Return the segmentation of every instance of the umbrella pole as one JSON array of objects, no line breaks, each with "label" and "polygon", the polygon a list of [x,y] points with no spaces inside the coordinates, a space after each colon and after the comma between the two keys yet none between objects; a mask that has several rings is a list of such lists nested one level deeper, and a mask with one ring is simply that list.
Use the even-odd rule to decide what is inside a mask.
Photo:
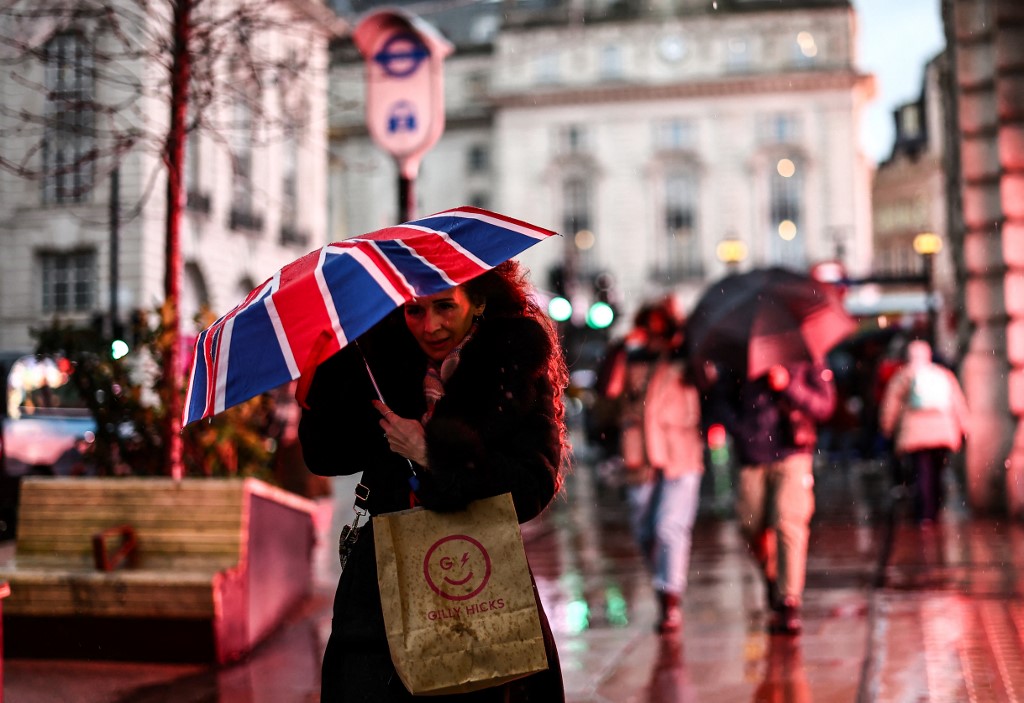
[{"label": "umbrella pole", "polygon": [[[368,361],[357,340],[354,343],[357,348],[362,358],[369,377],[379,400],[386,405],[387,404],[384,399]],[[417,476],[413,462],[409,459],[407,459],[408,464],[414,478]]]}]

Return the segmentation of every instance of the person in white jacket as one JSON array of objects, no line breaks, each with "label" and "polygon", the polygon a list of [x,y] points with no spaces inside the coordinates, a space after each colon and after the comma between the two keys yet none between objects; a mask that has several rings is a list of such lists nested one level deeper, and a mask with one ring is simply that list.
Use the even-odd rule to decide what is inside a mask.
[{"label": "person in white jacket", "polygon": [[620,402],[621,451],[631,512],[631,526],[652,577],[652,584],[659,600],[660,614],[657,629],[662,634],[678,633],[683,624],[681,602],[686,589],[694,523],[696,519],[701,479],[704,467],[698,391],[687,377],[684,360],[678,357],[670,316],[664,325],[648,323],[646,343],[626,350],[621,387],[608,389]]},{"label": "person in white jacket", "polygon": [[907,363],[897,371],[887,386],[881,403],[880,428],[884,436],[894,439],[895,454],[908,462],[913,480],[912,490],[915,516],[920,523],[927,524],[937,519],[942,502],[942,474],[951,453],[960,449],[967,432],[969,416],[966,400],[956,376],[948,369],[932,361],[932,350],[927,341],[917,340],[909,343],[907,350]]}]

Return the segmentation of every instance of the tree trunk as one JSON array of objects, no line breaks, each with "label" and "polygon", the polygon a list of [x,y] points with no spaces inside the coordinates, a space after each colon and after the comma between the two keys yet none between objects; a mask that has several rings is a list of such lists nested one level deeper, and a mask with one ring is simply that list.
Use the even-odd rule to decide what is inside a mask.
[{"label": "tree trunk", "polygon": [[174,43],[170,81],[170,116],[165,156],[167,171],[166,234],[165,249],[165,297],[168,313],[164,322],[169,334],[169,343],[164,362],[164,377],[168,387],[166,412],[165,465],[168,472],[175,480],[183,477],[182,448],[182,379],[180,319],[180,286],[182,275],[180,244],[181,217],[182,219],[185,129],[191,68],[188,44],[191,32],[191,16],[194,0],[177,0],[174,7]]}]

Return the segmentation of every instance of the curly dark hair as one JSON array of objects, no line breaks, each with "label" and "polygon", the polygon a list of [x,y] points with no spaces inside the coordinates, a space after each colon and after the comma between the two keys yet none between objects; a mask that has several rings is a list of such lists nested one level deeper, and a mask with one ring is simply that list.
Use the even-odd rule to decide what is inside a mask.
[{"label": "curly dark hair", "polygon": [[[565,420],[564,390],[569,386],[569,375],[561,343],[554,324],[542,309],[533,293],[534,289],[528,278],[529,271],[514,260],[509,260],[461,285],[474,305],[486,303],[485,318],[516,317],[526,317],[535,320],[544,330],[548,337],[550,350],[547,373],[553,392],[555,419],[559,426],[563,460],[559,471],[564,472],[569,467],[570,445]],[[561,488],[563,477],[562,473],[557,477],[557,485]]]}]

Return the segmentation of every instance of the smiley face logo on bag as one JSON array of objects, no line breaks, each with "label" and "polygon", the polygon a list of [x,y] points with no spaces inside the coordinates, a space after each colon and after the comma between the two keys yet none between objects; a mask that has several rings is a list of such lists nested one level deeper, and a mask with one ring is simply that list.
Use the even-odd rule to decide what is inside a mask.
[{"label": "smiley face logo on bag", "polygon": [[471,598],[480,593],[486,585],[491,575],[491,562],[488,552],[480,542],[468,535],[450,535],[437,541],[428,549],[423,562],[424,576],[430,588],[446,599],[459,601]]}]

